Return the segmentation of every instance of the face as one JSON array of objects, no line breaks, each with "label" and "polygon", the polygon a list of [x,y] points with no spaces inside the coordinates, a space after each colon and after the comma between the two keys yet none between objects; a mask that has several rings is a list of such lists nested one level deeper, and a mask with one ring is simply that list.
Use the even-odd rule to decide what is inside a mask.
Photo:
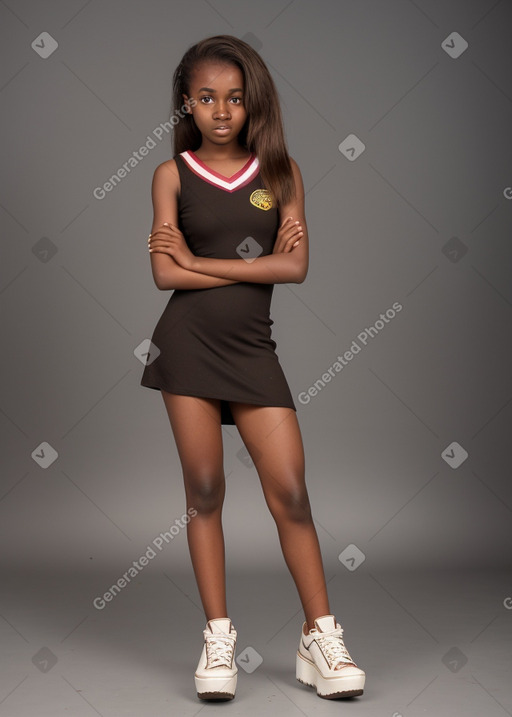
[{"label": "face", "polygon": [[189,90],[190,95],[183,94],[185,102],[192,97],[195,101],[188,111],[193,115],[195,122],[203,137],[203,145],[213,145],[220,146],[232,143],[238,144],[237,137],[247,118],[247,112],[244,105],[244,88],[242,71],[237,66],[208,62],[197,66],[193,72]]}]

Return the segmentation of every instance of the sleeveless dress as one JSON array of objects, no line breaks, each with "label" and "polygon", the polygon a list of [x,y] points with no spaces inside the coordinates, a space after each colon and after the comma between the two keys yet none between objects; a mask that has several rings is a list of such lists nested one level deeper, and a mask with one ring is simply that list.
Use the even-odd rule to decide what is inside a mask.
[{"label": "sleeveless dress", "polygon": [[[151,341],[159,351],[150,348],[140,385],[183,395],[221,399],[221,424],[235,425],[229,401],[265,406],[282,406],[297,410],[275,350],[276,344],[271,335],[270,307],[274,284],[240,282],[226,286],[189,290],[174,290],[154,330]],[[279,225],[279,216],[275,201],[260,179],[259,160],[254,153],[240,170],[228,178],[210,168],[190,150],[174,156],[180,178],[181,190],[178,201],[179,227],[193,255],[225,259],[244,259],[250,261],[257,257],[272,253]]]}]

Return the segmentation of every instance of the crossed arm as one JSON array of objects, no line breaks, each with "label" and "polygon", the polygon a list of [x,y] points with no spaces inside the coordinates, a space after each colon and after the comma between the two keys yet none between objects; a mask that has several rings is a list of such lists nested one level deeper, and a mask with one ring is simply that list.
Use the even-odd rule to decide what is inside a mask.
[{"label": "crossed arm", "polygon": [[251,259],[219,259],[195,256],[191,253],[181,232],[178,228],[177,201],[179,182],[175,161],[164,162],[156,168],[153,180],[152,193],[154,216],[152,231],[148,239],[153,275],[157,287],[162,290],[210,288],[240,282],[271,283],[301,283],[305,278],[308,268],[308,234],[304,213],[304,189],[301,175],[297,163],[291,159],[296,191],[294,200],[280,209],[280,226],[272,254]]}]

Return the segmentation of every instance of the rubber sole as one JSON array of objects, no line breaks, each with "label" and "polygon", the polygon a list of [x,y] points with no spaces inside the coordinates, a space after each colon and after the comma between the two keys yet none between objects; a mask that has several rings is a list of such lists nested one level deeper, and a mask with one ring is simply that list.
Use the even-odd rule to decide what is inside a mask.
[{"label": "rubber sole", "polygon": [[227,693],[223,693],[219,692],[201,693],[198,692],[197,695],[200,699],[207,700],[216,700],[221,701],[230,700],[234,698],[234,694]]},{"label": "rubber sole", "polygon": [[237,673],[232,677],[227,679],[223,678],[219,678],[207,677],[207,678],[195,676],[195,684],[198,698],[205,700],[230,700],[234,698],[237,684]]},{"label": "rubber sole", "polygon": [[347,698],[361,695],[364,691],[365,675],[361,676],[356,676],[352,675],[327,678],[323,677],[315,665],[304,658],[297,651],[296,662],[296,679],[302,684],[315,688],[318,696],[327,699]]}]

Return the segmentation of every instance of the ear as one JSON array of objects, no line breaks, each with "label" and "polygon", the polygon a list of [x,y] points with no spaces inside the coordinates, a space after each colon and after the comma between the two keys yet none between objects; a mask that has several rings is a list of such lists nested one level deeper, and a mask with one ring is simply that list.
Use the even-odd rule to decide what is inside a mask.
[{"label": "ear", "polygon": [[186,113],[191,114],[192,114],[189,103],[190,101],[189,97],[185,94],[182,94],[182,96],[184,100],[184,109]]}]

